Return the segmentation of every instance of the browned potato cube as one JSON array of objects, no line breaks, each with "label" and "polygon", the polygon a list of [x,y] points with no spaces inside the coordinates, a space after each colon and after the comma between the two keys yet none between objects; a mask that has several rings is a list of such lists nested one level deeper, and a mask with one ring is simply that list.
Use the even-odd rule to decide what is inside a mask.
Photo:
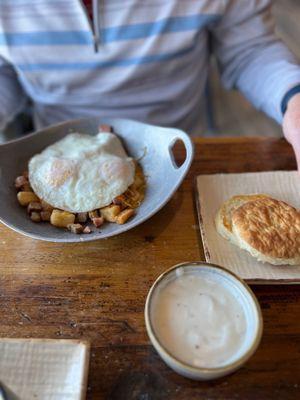
[{"label": "browned potato cube", "polygon": [[52,212],[54,208],[55,207],[53,207],[44,200],[41,200],[42,207],[43,211],[48,211]]},{"label": "browned potato cube", "polygon": [[40,216],[41,214],[41,220],[44,221],[50,221],[51,213],[51,211],[41,211]]},{"label": "browned potato cube", "polygon": [[124,210],[116,217],[115,223],[116,222],[118,224],[124,224],[128,219],[134,215],[134,210],[129,208]]},{"label": "browned potato cube", "polygon": [[101,216],[107,221],[111,222],[115,222],[117,215],[120,213],[121,209],[119,205],[113,205],[115,204],[111,205],[110,205],[101,209],[100,210]]},{"label": "browned potato cube", "polygon": [[75,220],[75,215],[69,212],[60,210],[54,209],[51,214],[50,221],[51,224],[57,227],[62,227],[66,228],[69,224],[73,224]]},{"label": "browned potato cube", "polygon": [[96,218],[92,218],[92,221],[93,223],[97,228],[101,226],[104,222],[104,218],[102,217],[98,217]]},{"label": "browned potato cube", "polygon": [[92,233],[91,232],[91,230],[89,226],[87,226],[83,229],[83,233],[86,234]]},{"label": "browned potato cube", "polygon": [[81,223],[85,223],[87,221],[88,217],[88,213],[86,212],[80,212],[82,213],[78,213],[76,217],[77,221]]},{"label": "browned potato cube", "polygon": [[99,215],[98,210],[95,210],[88,213],[90,219],[99,217]]},{"label": "browned potato cube", "polygon": [[125,203],[126,207],[133,208],[137,208],[140,204],[143,199],[143,194],[138,190],[134,188],[134,185],[131,185],[124,194],[124,205]]},{"label": "browned potato cube", "polygon": [[20,190],[25,191],[31,192],[30,191],[32,192],[33,191],[29,183],[25,183],[22,187],[23,188]]},{"label": "browned potato cube", "polygon": [[72,233],[79,234],[83,232],[83,226],[80,224],[68,224],[68,228]]},{"label": "browned potato cube", "polygon": [[20,205],[24,206],[28,206],[29,203],[34,202],[38,202],[39,200],[39,198],[32,192],[26,191],[22,191],[17,194],[17,198],[20,204]]},{"label": "browned potato cube", "polygon": [[40,202],[30,202],[27,207],[27,212],[30,214],[34,211],[40,212],[42,210],[42,206]]},{"label": "browned potato cube", "polygon": [[137,175],[136,174],[134,181],[134,186],[137,190],[138,189],[143,186],[145,185],[145,181],[143,176]]},{"label": "browned potato cube", "polygon": [[138,164],[136,164],[136,168],[135,172],[134,183],[133,182],[134,187],[138,189],[139,188],[142,186],[145,186],[145,179],[141,166]]},{"label": "browned potato cube", "polygon": [[39,222],[41,221],[41,217],[39,212],[33,211],[30,216],[31,220],[34,222]]},{"label": "browned potato cube", "polygon": [[136,202],[136,203],[140,201],[140,197],[141,195],[139,191],[133,186],[129,189],[128,190],[128,194],[130,201],[135,202]]}]

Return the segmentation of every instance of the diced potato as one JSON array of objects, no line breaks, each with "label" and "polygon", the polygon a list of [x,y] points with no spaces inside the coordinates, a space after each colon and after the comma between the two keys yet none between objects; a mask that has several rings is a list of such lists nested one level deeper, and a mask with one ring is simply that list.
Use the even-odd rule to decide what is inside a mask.
[{"label": "diced potato", "polygon": [[115,222],[117,216],[121,211],[121,209],[119,205],[113,205],[115,204],[111,205],[110,205],[101,209],[100,210],[101,216],[107,221],[111,222]]},{"label": "diced potato", "polygon": [[115,222],[118,224],[124,224],[128,219],[134,215],[134,210],[129,208],[123,210],[116,218]]},{"label": "diced potato", "polygon": [[87,226],[83,229],[83,233],[85,234],[88,234],[92,232],[89,226]]},{"label": "diced potato", "polygon": [[27,211],[29,215],[30,214],[35,211],[40,212],[42,210],[42,206],[40,202],[30,202],[27,207]]},{"label": "diced potato", "polygon": [[139,188],[142,186],[145,186],[145,178],[142,169],[140,165],[136,164],[136,170],[134,180],[134,187],[138,189]]},{"label": "diced potato", "polygon": [[137,208],[141,203],[144,197],[144,195],[143,190],[134,188],[134,185],[131,185],[124,194],[125,199],[124,203],[125,203],[127,207],[132,208]]},{"label": "diced potato", "polygon": [[44,221],[50,221],[51,213],[51,211],[41,211],[40,216],[41,214],[41,220]]},{"label": "diced potato", "polygon": [[144,198],[145,194],[146,183],[141,166],[137,163],[135,164],[136,168],[135,175],[133,184],[131,185],[123,195],[125,199],[124,202],[129,208],[136,208],[140,205]]},{"label": "diced potato", "polygon": [[79,234],[83,232],[83,226],[80,224],[70,224],[67,226],[68,228],[72,233]]},{"label": "diced potato", "polygon": [[28,206],[30,202],[38,202],[39,200],[39,198],[32,192],[26,191],[22,191],[17,194],[17,198],[20,204],[20,205],[24,206]]},{"label": "diced potato", "polygon": [[55,207],[53,207],[44,200],[41,200],[42,207],[43,211],[48,211],[52,212],[54,208]]},{"label": "diced potato", "polygon": [[75,220],[75,215],[69,212],[60,210],[54,209],[51,214],[50,221],[51,224],[57,227],[64,227],[66,228],[69,224],[73,224]]},{"label": "diced potato", "polygon": [[26,183],[23,185],[21,191],[22,189],[22,191],[33,192],[33,190],[30,185],[29,183],[30,182]]},{"label": "diced potato", "polygon": [[98,218],[93,218],[92,221],[93,223],[97,228],[101,226],[104,222],[104,218],[102,217],[96,217]]},{"label": "diced potato", "polygon": [[95,210],[88,213],[90,219],[99,217],[99,215],[98,210]]},{"label": "diced potato", "polygon": [[145,181],[143,176],[137,175],[136,174],[134,181],[134,186],[137,190],[138,189],[143,186],[145,185]]},{"label": "diced potato", "polygon": [[76,216],[76,220],[81,223],[85,223],[87,221],[88,217],[88,213],[86,212],[80,212],[82,213],[78,213]]},{"label": "diced potato", "polygon": [[41,217],[39,212],[33,211],[30,216],[31,220],[34,222],[39,222],[41,221]]},{"label": "diced potato", "polygon": [[140,198],[140,192],[134,187],[132,187],[128,189],[130,200],[134,202],[138,202]]}]

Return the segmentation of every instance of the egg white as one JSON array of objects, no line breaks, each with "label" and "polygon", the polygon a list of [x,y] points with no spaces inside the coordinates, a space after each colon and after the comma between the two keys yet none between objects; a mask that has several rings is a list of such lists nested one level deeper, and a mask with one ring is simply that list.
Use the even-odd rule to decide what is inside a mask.
[{"label": "egg white", "polygon": [[109,205],[115,197],[125,192],[134,180],[135,168],[133,160],[126,153],[119,138],[115,134],[102,132],[94,136],[76,133],[72,133],[45,149],[39,154],[32,157],[29,162],[29,180],[32,187],[37,196],[56,208],[76,213],[94,210]]}]

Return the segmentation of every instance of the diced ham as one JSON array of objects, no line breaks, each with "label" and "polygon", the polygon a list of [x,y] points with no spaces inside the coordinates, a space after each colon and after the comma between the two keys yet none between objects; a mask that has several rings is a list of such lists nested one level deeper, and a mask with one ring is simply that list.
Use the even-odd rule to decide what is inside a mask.
[{"label": "diced ham", "polygon": [[21,189],[26,184],[28,184],[28,180],[23,176],[18,176],[15,180],[15,186],[17,189]]},{"label": "diced ham", "polygon": [[98,228],[104,223],[104,218],[102,217],[95,217],[97,218],[92,218],[92,221],[94,225]]},{"label": "diced ham", "polygon": [[103,124],[99,125],[98,129],[100,133],[103,132],[109,132],[109,133],[113,132],[112,127],[106,124]]},{"label": "diced ham", "polygon": [[86,234],[92,233],[91,232],[91,228],[90,230],[89,226],[87,226],[83,229],[83,233]]}]

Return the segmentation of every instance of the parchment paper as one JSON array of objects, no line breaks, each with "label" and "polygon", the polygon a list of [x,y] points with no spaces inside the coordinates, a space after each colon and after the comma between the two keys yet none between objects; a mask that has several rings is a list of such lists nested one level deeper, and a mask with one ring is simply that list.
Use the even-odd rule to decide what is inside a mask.
[{"label": "parchment paper", "polygon": [[83,400],[86,396],[86,391],[88,364],[89,344],[76,340],[18,339],[12,339],[0,338],[0,379],[1,383],[10,396],[9,399],[26,400]]},{"label": "parchment paper", "polygon": [[298,172],[294,171],[277,171],[275,172],[267,172],[232,174],[200,175],[196,180],[198,212],[200,227],[205,253],[206,261],[223,266],[232,271],[244,279],[264,283],[265,280],[272,282],[300,283],[300,266],[273,266],[267,263],[263,263],[258,261],[245,251],[240,249],[219,235],[215,227],[215,216],[220,206],[233,195],[262,193],[287,202],[300,210],[300,176]]}]

